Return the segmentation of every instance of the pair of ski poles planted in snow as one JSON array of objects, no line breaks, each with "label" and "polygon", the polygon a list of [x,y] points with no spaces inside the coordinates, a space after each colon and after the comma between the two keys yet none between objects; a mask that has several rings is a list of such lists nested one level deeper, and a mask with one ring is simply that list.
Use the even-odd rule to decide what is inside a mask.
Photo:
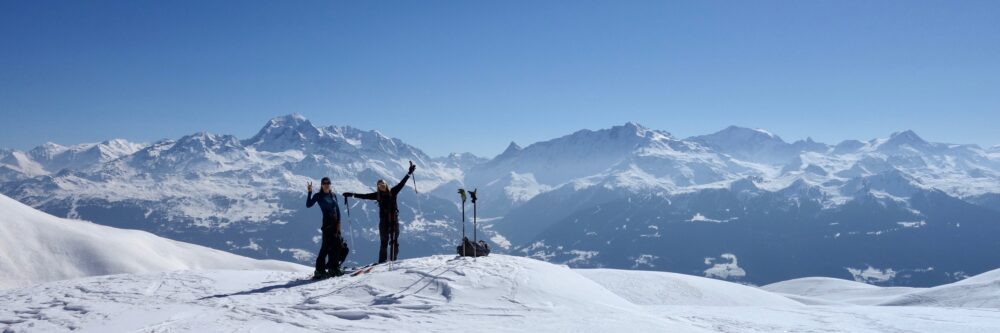
[{"label": "pair of ski poles planted in snow", "polygon": [[[396,242],[398,242],[399,231],[397,222],[395,233],[395,239],[392,239],[389,244],[390,247],[389,252],[389,270],[392,270],[394,259],[394,254],[396,250]],[[350,218],[350,205],[348,201],[348,195],[343,195],[344,203],[348,218],[351,236],[351,246],[355,246],[355,242],[353,228],[353,223]],[[411,174],[411,178],[413,182],[413,186],[415,194],[420,194],[417,190],[415,175]],[[415,197],[418,205],[418,210],[422,214],[422,210],[421,210],[418,196]],[[413,161],[408,161],[411,168],[414,166]]]},{"label": "pair of ski poles planted in snow", "polygon": [[471,197],[471,201],[473,205],[474,215],[474,236],[473,245],[474,257],[478,257],[477,248],[476,244],[478,243],[477,230],[477,189],[471,191],[467,191],[463,188],[459,188],[458,192],[461,198],[462,206],[462,256],[466,256],[466,242],[467,238],[465,228],[465,205],[467,198],[467,194]]}]

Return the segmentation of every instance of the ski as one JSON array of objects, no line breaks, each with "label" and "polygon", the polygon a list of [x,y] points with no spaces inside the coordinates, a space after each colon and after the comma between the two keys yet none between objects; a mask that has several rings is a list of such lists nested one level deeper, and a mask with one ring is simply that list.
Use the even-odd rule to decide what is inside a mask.
[{"label": "ski", "polygon": [[379,263],[374,263],[363,266],[350,270],[344,270],[345,274],[342,276],[357,276],[367,272],[369,272]]},{"label": "ski", "polygon": [[359,270],[352,273],[351,274],[352,278],[354,276],[357,276],[363,274],[370,273],[374,268],[374,266],[370,266],[370,267],[362,269],[359,269]]}]

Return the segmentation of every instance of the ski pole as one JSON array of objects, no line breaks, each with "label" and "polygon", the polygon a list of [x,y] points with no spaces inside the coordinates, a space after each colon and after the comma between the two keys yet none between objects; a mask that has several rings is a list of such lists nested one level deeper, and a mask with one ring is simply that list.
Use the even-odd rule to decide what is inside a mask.
[{"label": "ski pole", "polygon": [[[413,182],[413,186],[415,193],[419,193],[417,190],[416,180],[415,179],[415,175],[411,174],[411,178]],[[411,169],[414,165],[412,161],[409,161],[409,162]]]},{"label": "ski pole", "polygon": [[465,213],[466,191],[462,188],[458,188],[458,192],[461,198],[462,214],[462,242],[461,240],[462,246],[462,256],[466,256],[466,248],[465,243],[466,239],[465,222]]},{"label": "ski pole", "polygon": [[345,192],[345,194],[343,194],[344,203],[348,218],[349,216],[350,218],[350,206],[348,201],[348,197]]},{"label": "ski pole", "polygon": [[393,270],[394,262],[396,259],[398,246],[399,226],[397,222],[391,235],[390,250],[390,255],[389,270],[391,271]]},{"label": "ski pole", "polygon": [[[350,207],[348,202],[348,198],[345,194],[344,197],[344,203],[348,218],[347,218],[349,225],[350,230],[349,230],[351,238],[351,242],[350,246],[353,247],[355,243],[353,228],[353,223],[351,219],[350,218]],[[355,250],[356,252],[356,249],[352,249]]]},{"label": "ski pole", "polygon": [[474,248],[473,246],[474,252],[474,256],[478,258],[478,247],[474,245],[478,245],[477,230],[477,192],[477,188],[472,191],[468,192],[471,197],[471,202],[473,203],[474,211],[474,242],[473,240]]},{"label": "ski pole", "polygon": [[[417,191],[417,187],[415,177],[415,175],[411,174],[411,178],[413,182],[413,186],[415,194],[415,199],[416,203],[417,203],[419,216],[422,218],[423,214],[421,204],[419,198],[419,192]],[[412,168],[414,164],[410,160],[409,163]]]}]

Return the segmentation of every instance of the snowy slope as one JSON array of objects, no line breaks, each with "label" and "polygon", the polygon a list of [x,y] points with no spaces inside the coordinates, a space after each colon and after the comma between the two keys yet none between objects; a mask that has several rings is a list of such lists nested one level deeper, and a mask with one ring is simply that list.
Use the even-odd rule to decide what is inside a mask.
[{"label": "snowy slope", "polygon": [[909,293],[919,290],[921,288],[897,287],[881,287],[859,282],[840,279],[819,277],[809,277],[779,282],[761,287],[761,289],[775,293],[784,295],[808,304],[822,304],[839,303],[865,305],[877,305],[885,302],[888,298]]},{"label": "snowy slope", "polygon": [[[379,266],[371,273],[353,277],[348,276],[315,282],[303,279],[302,272],[201,270],[162,273],[114,275],[54,282],[28,288],[0,291],[0,328],[5,332],[207,332],[226,331],[249,332],[325,332],[329,331],[372,332],[449,332],[473,330],[483,332],[897,332],[984,332],[1000,330],[1000,309],[853,306],[805,306],[755,288],[698,277],[656,273],[604,270],[576,270],[527,258],[497,255],[475,259],[438,256],[401,260],[391,272],[387,266]],[[646,287],[650,295],[638,295]]]},{"label": "snowy slope", "polygon": [[882,287],[851,281],[829,278],[804,278],[780,282],[761,287],[761,289],[786,296],[807,304],[835,304],[914,306],[987,308],[1000,309],[1000,268],[952,283],[930,288]]},{"label": "snowy slope", "polygon": [[472,329],[485,332],[616,331],[629,328],[641,331],[707,332],[657,318],[568,268],[519,257],[498,256],[474,260],[440,256],[403,260],[391,271],[380,265],[374,272],[356,277],[344,277],[317,282],[301,280],[303,274],[263,271],[240,272],[226,271],[194,271],[138,275],[121,275],[60,282],[0,294],[0,323],[10,324],[10,331],[64,331],[74,329],[93,331],[160,331],[183,332],[246,331],[274,332],[279,331],[305,332],[326,331],[431,331],[450,332]]},{"label": "snowy slope", "polygon": [[888,300],[882,305],[890,305],[964,307],[1000,308],[1000,269],[998,269],[971,277],[954,283],[918,291],[899,296]]},{"label": "snowy slope", "polygon": [[677,273],[604,269],[578,269],[577,272],[597,282],[609,290],[636,304],[651,305],[730,306],[792,306],[801,304],[782,296],[755,288],[734,283]]},{"label": "snowy slope", "polygon": [[146,232],[112,228],[83,221],[58,218],[36,210],[0,194],[0,288],[20,287],[41,282],[97,275],[153,272],[191,269],[260,269],[298,271],[307,268],[292,263],[264,260],[256,260],[200,246],[165,239]]}]

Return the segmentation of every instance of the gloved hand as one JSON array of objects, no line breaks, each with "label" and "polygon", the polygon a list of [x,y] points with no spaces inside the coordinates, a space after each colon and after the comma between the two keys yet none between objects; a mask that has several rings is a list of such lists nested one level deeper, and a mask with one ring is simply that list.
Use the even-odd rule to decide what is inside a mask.
[{"label": "gloved hand", "polygon": [[416,166],[411,162],[408,173],[412,175],[415,170],[416,170]]},{"label": "gloved hand", "polygon": [[343,195],[345,197],[353,197],[355,194],[351,192],[344,192]]}]

